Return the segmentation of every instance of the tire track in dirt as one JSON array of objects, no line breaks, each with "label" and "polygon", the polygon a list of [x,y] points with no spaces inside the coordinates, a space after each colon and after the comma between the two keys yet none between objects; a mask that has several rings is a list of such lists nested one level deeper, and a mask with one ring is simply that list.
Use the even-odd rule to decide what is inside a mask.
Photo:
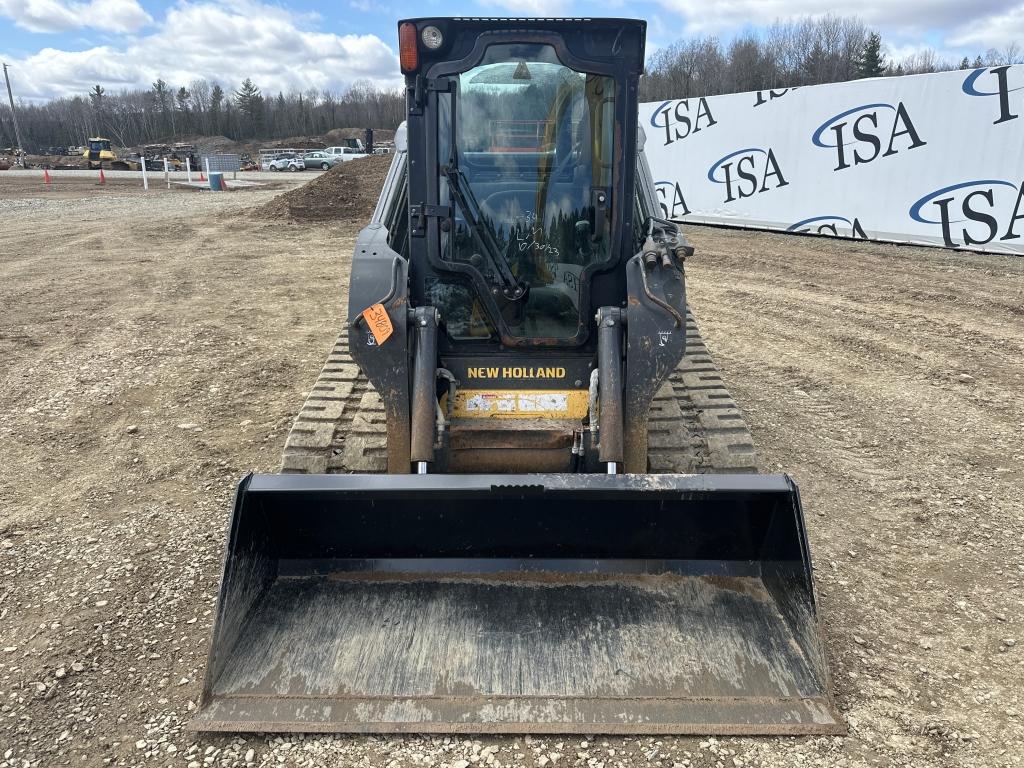
[{"label": "tire track in dirt", "polygon": [[[852,725],[848,738],[698,740],[662,738],[530,739],[337,738],[195,737],[181,732],[201,686],[232,487],[247,469],[274,470],[287,431],[341,326],[343,289],[356,223],[260,222],[244,209],[270,199],[269,193],[211,198],[182,194],[88,197],[40,197],[9,207],[0,261],[6,279],[0,283],[0,457],[0,652],[0,699],[0,763],[9,748],[15,765],[201,765],[210,746],[216,764],[243,765],[250,748],[256,765],[452,764],[490,751],[504,765],[572,765],[728,765],[736,758],[751,766],[1004,766],[1023,753],[1024,566],[1021,350],[1024,344],[1024,259],[691,227],[697,253],[688,267],[689,295],[703,335],[749,425],[766,468],[794,473],[805,502],[829,658],[838,698]],[[142,222],[98,235],[97,221]]]},{"label": "tire track in dirt", "polygon": [[932,250],[691,227],[688,233],[698,250],[689,268],[689,293],[727,383],[747,414],[766,465],[795,475],[803,491],[830,655],[840,698],[856,726],[904,734],[893,743],[923,735],[940,750],[973,751],[973,742],[952,737],[977,732],[1024,744],[1017,710],[1020,664],[1001,640],[1021,630],[1009,617],[1022,615],[1021,521],[1024,408],[1020,362],[1024,338],[1024,259],[962,256]]}]

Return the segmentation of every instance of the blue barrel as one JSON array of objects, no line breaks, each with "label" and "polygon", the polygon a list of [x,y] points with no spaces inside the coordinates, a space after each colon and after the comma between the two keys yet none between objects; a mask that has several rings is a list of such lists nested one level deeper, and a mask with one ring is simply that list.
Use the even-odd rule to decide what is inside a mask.
[{"label": "blue barrel", "polygon": [[209,172],[209,183],[211,191],[224,191],[225,187],[224,188],[223,172]]}]

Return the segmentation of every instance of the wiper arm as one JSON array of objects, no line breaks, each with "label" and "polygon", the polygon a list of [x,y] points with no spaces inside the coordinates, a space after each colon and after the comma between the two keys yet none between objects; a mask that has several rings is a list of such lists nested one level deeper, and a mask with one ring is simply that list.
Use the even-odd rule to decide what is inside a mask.
[{"label": "wiper arm", "polygon": [[464,175],[458,167],[452,163],[442,170],[447,181],[450,193],[463,214],[477,244],[493,265],[498,275],[504,297],[510,300],[515,300],[524,296],[526,291],[512,272],[511,264],[495,239],[492,230],[481,222],[480,207]]}]

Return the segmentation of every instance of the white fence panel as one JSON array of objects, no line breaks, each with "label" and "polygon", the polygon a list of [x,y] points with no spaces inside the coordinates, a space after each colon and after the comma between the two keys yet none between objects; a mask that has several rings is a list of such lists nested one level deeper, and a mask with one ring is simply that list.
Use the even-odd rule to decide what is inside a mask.
[{"label": "white fence panel", "polygon": [[646,149],[666,216],[674,219],[944,246],[1024,255],[1024,64],[922,75],[862,80],[835,84],[640,104],[640,119],[647,136]]}]

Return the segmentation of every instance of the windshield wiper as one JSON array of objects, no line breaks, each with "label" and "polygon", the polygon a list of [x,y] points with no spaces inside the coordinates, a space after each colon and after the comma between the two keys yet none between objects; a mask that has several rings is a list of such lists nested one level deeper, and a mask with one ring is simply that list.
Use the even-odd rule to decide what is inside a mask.
[{"label": "windshield wiper", "polygon": [[526,293],[525,288],[512,272],[512,265],[495,239],[490,227],[482,222],[480,207],[464,174],[453,162],[441,170],[447,181],[450,193],[463,215],[477,245],[494,267],[502,287],[502,295],[509,300],[521,299]]}]

